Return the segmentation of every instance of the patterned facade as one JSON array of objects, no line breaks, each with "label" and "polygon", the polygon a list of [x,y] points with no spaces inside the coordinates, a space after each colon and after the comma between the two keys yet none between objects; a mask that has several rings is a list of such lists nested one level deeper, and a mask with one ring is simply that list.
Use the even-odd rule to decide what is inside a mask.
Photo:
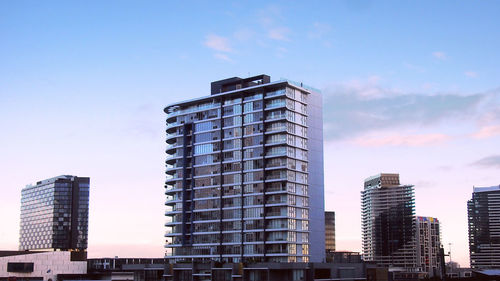
[{"label": "patterned facade", "polygon": [[440,237],[440,224],[438,218],[417,216],[416,219],[416,236],[417,264],[423,272],[429,272],[429,277],[440,276],[442,270],[441,257],[440,255],[442,247]]},{"label": "patterned facade", "polygon": [[[324,229],[322,142],[321,113],[321,99],[318,94],[286,81],[270,82],[269,76],[263,75],[246,79],[232,78],[212,83],[212,95],[194,100],[174,104],[164,108],[167,115],[167,158],[166,203],[167,209],[166,258],[172,261],[211,261],[231,262],[250,261],[308,262],[313,254],[310,248],[312,236],[311,229]],[[311,198],[314,194],[319,201],[313,210]],[[316,171],[311,171],[311,157],[317,158],[315,165]],[[311,215],[317,216],[320,222],[311,222]],[[324,244],[320,250],[319,258],[324,258]],[[315,150],[310,149],[311,144],[316,146]]]},{"label": "patterned facade", "polygon": [[493,186],[491,187],[475,187],[472,195],[472,199],[467,202],[468,210],[469,238],[470,264],[472,269],[483,269],[500,268],[500,186]]},{"label": "patterned facade", "polygon": [[414,191],[412,185],[401,185],[399,181],[399,174],[380,174],[366,179],[364,185],[364,189],[361,193],[362,209],[362,242],[363,256],[365,261],[373,261],[379,265],[384,266],[390,266],[403,268],[411,270],[417,270],[417,264],[415,246],[415,230]]},{"label": "patterned facade", "polygon": [[83,250],[87,249],[88,231],[89,189],[89,178],[85,178],[72,176],[60,176],[45,180],[40,181],[33,185],[29,185],[22,189],[21,204],[20,237],[20,250],[58,249],[63,250]]}]

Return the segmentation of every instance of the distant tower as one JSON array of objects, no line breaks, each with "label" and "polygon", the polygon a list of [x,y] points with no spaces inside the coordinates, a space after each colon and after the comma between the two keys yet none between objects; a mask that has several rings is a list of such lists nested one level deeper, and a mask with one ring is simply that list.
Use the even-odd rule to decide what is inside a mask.
[{"label": "distant tower", "polygon": [[417,216],[416,219],[416,236],[417,264],[423,272],[428,272],[430,277],[441,276],[441,260],[440,253],[441,249],[440,230],[440,226],[438,218]]},{"label": "distant tower", "polygon": [[28,185],[22,189],[21,204],[20,237],[19,250],[49,250],[49,249],[86,251],[87,247],[88,227],[89,197],[89,178],[64,175],[40,181],[33,185]]},{"label": "distant tower", "polygon": [[325,249],[327,253],[335,252],[336,248],[335,243],[335,212],[331,211],[326,211],[325,214]]},{"label": "distant tower", "polygon": [[413,185],[400,185],[399,174],[385,174],[383,173],[367,178],[364,183],[364,189],[361,193],[362,205],[362,240],[363,256],[366,261],[373,261],[382,266],[391,266],[405,268],[416,268],[415,239],[414,194]]},{"label": "distant tower", "polygon": [[473,187],[472,199],[467,202],[468,212],[469,238],[470,264],[472,268],[477,269],[500,268],[500,186],[494,186],[490,187]]}]

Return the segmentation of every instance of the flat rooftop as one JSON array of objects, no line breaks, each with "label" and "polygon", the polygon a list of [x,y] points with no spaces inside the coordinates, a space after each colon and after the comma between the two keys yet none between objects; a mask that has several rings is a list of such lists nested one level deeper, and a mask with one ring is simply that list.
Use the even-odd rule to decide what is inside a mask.
[{"label": "flat rooftop", "polygon": [[500,185],[496,186],[486,187],[473,187],[473,192],[476,193],[483,192],[500,191]]}]

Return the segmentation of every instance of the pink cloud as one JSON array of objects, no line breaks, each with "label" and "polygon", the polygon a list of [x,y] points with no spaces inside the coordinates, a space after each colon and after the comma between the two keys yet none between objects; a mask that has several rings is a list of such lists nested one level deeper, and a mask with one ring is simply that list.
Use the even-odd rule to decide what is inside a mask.
[{"label": "pink cloud", "polygon": [[451,139],[452,137],[444,134],[420,134],[418,135],[397,135],[375,136],[368,136],[356,138],[354,141],[355,144],[363,146],[373,146],[377,147],[382,146],[423,146],[434,145],[445,142]]},{"label": "pink cloud", "polygon": [[482,128],[477,132],[472,135],[474,138],[481,139],[487,138],[495,136],[500,135],[500,127],[498,124],[497,126],[493,125],[491,126],[486,126]]}]

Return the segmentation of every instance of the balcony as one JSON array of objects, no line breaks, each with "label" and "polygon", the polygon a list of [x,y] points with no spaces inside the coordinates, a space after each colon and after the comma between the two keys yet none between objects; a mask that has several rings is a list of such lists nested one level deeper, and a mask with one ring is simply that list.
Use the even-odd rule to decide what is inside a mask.
[{"label": "balcony", "polygon": [[284,114],[270,114],[266,116],[265,121],[268,121],[280,119],[286,119],[286,114],[282,113]]},{"label": "balcony", "polygon": [[281,89],[271,92],[266,93],[265,96],[266,100],[268,98],[279,96],[285,95],[285,91],[284,89]]},{"label": "balcony", "polygon": [[287,106],[286,105],[285,99],[274,99],[276,100],[271,100],[267,102],[266,101],[265,109],[273,109],[283,107]]}]

